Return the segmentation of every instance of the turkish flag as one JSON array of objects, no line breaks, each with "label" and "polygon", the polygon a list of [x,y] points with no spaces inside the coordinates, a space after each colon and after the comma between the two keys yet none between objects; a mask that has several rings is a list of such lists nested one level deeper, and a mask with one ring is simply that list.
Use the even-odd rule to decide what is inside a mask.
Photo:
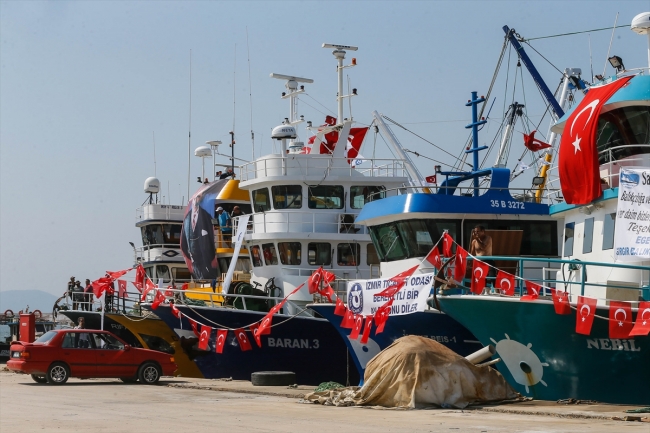
[{"label": "turkish flag", "polygon": [[495,288],[499,289],[504,294],[510,296],[514,296],[515,286],[515,276],[502,270],[499,270],[496,277],[495,284]]},{"label": "turkish flag", "polygon": [[576,323],[576,333],[584,335],[590,335],[596,309],[597,300],[585,297],[578,296]]},{"label": "turkish flag", "polygon": [[615,301],[611,300],[609,308],[609,338],[616,339],[625,339],[629,338],[630,332],[633,328],[634,324],[633,323],[631,304],[627,302]]},{"label": "turkish flag", "polygon": [[256,342],[261,349],[261,335],[267,335],[271,334],[272,317],[274,313],[270,312],[258,323],[260,324],[255,324],[250,326],[251,331]]},{"label": "turkish flag", "polygon": [[171,311],[174,316],[175,317],[179,319],[181,318],[181,314],[182,314],[174,302],[170,303],[170,307]]},{"label": "turkish flag", "polygon": [[108,291],[111,283],[112,283],[112,279],[108,277],[102,277],[92,282],[91,284],[93,288],[93,293],[96,298],[100,298],[104,291]]},{"label": "turkish flag", "polygon": [[239,343],[239,345],[242,351],[245,351],[252,350],[252,347],[244,329],[238,328],[240,329],[235,329],[234,332]]},{"label": "turkish flag", "polygon": [[249,329],[252,334],[257,345],[261,348],[261,334],[259,339],[258,337],[260,327],[260,323],[257,322],[252,324],[249,327]]},{"label": "turkish flag", "polygon": [[468,253],[465,249],[460,246],[458,246],[456,250],[454,280],[458,282],[462,282],[465,277],[466,270],[467,266],[467,257]]},{"label": "turkish flag", "polygon": [[188,283],[184,283],[181,287],[181,290],[187,290],[189,288],[189,284]]},{"label": "turkish flag", "polygon": [[426,257],[425,260],[435,267],[437,269],[441,269],[442,265],[442,264],[439,251],[437,245],[432,248],[432,249]]},{"label": "turkish flag", "polygon": [[342,300],[339,298],[337,298],[336,302],[336,306],[334,312],[334,314],[339,316],[343,316],[345,315],[346,307]]},{"label": "turkish flag", "polygon": [[354,340],[358,339],[358,338],[363,326],[363,316],[360,314],[354,316],[354,326],[351,333],[349,337],[350,339]]},{"label": "turkish flag", "polygon": [[525,283],[527,291],[527,295],[521,296],[520,300],[527,301],[531,301],[537,299],[538,299],[540,293],[542,288],[539,284],[529,281],[525,281]]},{"label": "turkish flag", "polygon": [[341,328],[348,329],[352,329],[354,325],[354,316],[352,312],[348,309],[345,313],[344,317],[340,325]]},{"label": "turkish flag", "polygon": [[650,302],[640,302],[638,307],[637,318],[635,324],[633,328],[629,334],[631,336],[648,335],[650,332]]},{"label": "turkish flag", "polygon": [[216,353],[221,354],[225,345],[226,340],[228,331],[227,329],[218,329],[217,332],[215,351]]},{"label": "turkish flag", "polygon": [[211,327],[204,325],[202,325],[198,344],[198,349],[201,350],[208,350],[208,345],[212,329]]},{"label": "turkish flag", "polygon": [[569,302],[569,295],[566,291],[552,290],[552,295],[554,307],[556,314],[562,315],[566,315],[571,314],[571,308]]},{"label": "turkish flag", "polygon": [[192,319],[188,319],[192,328],[193,332],[197,338],[200,336],[198,330],[198,326],[197,322]]},{"label": "turkish flag", "polygon": [[123,280],[117,280],[118,286],[118,296],[121,297],[126,298],[128,297],[127,292],[127,281]]},{"label": "turkish flag", "polygon": [[348,158],[348,163],[359,155],[359,151],[361,147],[366,134],[369,128],[367,127],[361,127],[359,128],[351,128],[348,138],[348,142],[346,147],[347,151],[346,157]]},{"label": "turkish flag", "polygon": [[452,256],[452,247],[454,242],[452,237],[447,233],[449,232],[445,232],[443,235],[443,246],[442,248],[444,257],[449,258]]},{"label": "turkish flag", "polygon": [[146,300],[146,295],[152,290],[156,288],[156,285],[147,277],[145,280],[144,288],[142,292],[142,296],[141,299],[142,301]]},{"label": "turkish flag", "polygon": [[398,274],[388,280],[396,283],[388,287],[379,293],[374,296],[392,297],[405,285],[407,280],[417,269],[420,265],[417,265],[403,272]]},{"label": "turkish flag", "polygon": [[485,288],[486,282],[486,278],[489,272],[489,267],[486,263],[481,261],[475,258],[473,262],[472,273],[472,278],[470,288],[473,293],[477,294],[481,294]]},{"label": "turkish flag", "polygon": [[601,194],[600,175],[598,157],[598,150],[596,145],[598,120],[601,109],[607,100],[633,77],[628,76],[604,85],[590,88],[588,92],[566,121],[560,144],[559,155],[559,177],[564,200],[569,204],[587,204],[599,197]]},{"label": "turkish flag", "polygon": [[391,306],[394,300],[392,298],[376,310],[374,321],[377,327],[375,332],[375,336],[380,333],[383,332],[385,324],[390,314],[391,310]]},{"label": "turkish flag", "polygon": [[524,134],[524,143],[525,147],[534,152],[549,148],[553,147],[549,144],[534,138],[534,134],[538,131],[534,130],[529,134],[531,135]]},{"label": "turkish flag", "polygon": [[437,177],[436,175],[433,175],[425,177],[426,182],[431,183],[437,183]]},{"label": "turkish flag", "polygon": [[367,344],[370,334],[372,327],[373,317],[372,315],[368,315],[365,320],[365,325],[360,343],[363,344]]},{"label": "turkish flag", "polygon": [[159,305],[163,302],[164,302],[165,298],[164,294],[160,290],[156,290],[156,293],[153,300],[151,307],[153,310],[157,309]]},{"label": "turkish flag", "polygon": [[113,280],[115,280],[126,274],[128,272],[132,270],[132,268],[130,268],[126,270],[116,271],[117,272],[106,271],[106,274],[110,276]]},{"label": "turkish flag", "polygon": [[146,274],[144,267],[140,263],[136,268],[136,274],[134,284],[141,293],[144,287],[144,282]]},{"label": "turkish flag", "polygon": [[314,271],[309,278],[307,284],[308,284],[308,288],[309,294],[315,294],[319,291],[319,286],[322,280],[322,276],[321,273],[323,269],[320,267]]}]

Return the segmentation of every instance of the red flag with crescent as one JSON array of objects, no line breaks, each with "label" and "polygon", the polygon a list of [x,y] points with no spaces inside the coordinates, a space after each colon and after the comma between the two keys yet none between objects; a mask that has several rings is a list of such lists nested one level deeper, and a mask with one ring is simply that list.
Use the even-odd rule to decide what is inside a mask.
[{"label": "red flag with crescent", "polygon": [[442,240],[443,244],[442,248],[444,257],[449,258],[452,256],[452,247],[454,242],[452,237],[450,236],[448,232],[443,233],[443,238]]},{"label": "red flag with crescent", "polygon": [[432,249],[426,257],[425,260],[435,267],[437,269],[441,269],[442,265],[442,264],[439,251],[437,245],[432,248]]},{"label": "red flag with crescent", "polygon": [[93,293],[96,298],[100,297],[104,291],[108,291],[110,286],[112,283],[112,279],[108,277],[102,277],[92,282],[91,284],[93,288]]},{"label": "red flag with crescent", "polygon": [[270,312],[257,324],[254,324],[250,326],[251,331],[256,342],[261,349],[261,335],[271,335],[272,317],[274,313]]},{"label": "red flag with crescent", "polygon": [[217,332],[215,351],[216,353],[221,354],[225,345],[226,340],[228,331],[227,329],[218,329]]},{"label": "red flag with crescent", "polygon": [[383,332],[385,324],[390,314],[392,305],[394,300],[392,297],[390,300],[380,307],[379,307],[375,313],[374,321],[377,327],[375,331],[375,335],[379,334],[379,333]]},{"label": "red flag with crescent", "polygon": [[151,309],[156,310],[163,301],[164,303],[165,297],[161,290],[156,290],[156,293],[152,302]]},{"label": "red flag with crescent", "polygon": [[609,338],[624,339],[629,338],[630,333],[634,326],[632,314],[631,304],[627,302],[616,301],[612,300],[609,306]]},{"label": "red flag with crescent", "polygon": [[477,259],[473,260],[472,274],[472,278],[470,288],[473,293],[477,294],[481,294],[485,288],[486,282],[486,278],[489,272],[489,268],[488,264]]},{"label": "red flag with crescent", "polygon": [[513,296],[515,289],[515,276],[509,273],[502,270],[499,270],[496,277],[495,284],[495,288],[499,289],[502,294],[509,296]]},{"label": "red flag with crescent", "polygon": [[137,289],[138,289],[141,293],[144,287],[144,282],[146,275],[146,273],[144,267],[140,263],[136,268],[136,273],[135,280],[133,283]]},{"label": "red flag with crescent", "polygon": [[345,315],[346,307],[342,300],[339,298],[337,298],[336,302],[336,306],[334,312],[334,314],[339,316],[343,316]]},{"label": "red flag with crescent", "polygon": [[318,292],[320,283],[322,279],[321,271],[322,272],[323,271],[322,267],[320,267],[314,271],[309,278],[307,284],[308,284],[308,288],[309,294],[314,294]]},{"label": "red flag with crescent", "polygon": [[198,339],[200,336],[198,329],[198,325],[197,322],[192,319],[190,319],[188,318],[190,324],[193,332]]},{"label": "red flag with crescent", "polygon": [[343,319],[340,325],[341,328],[348,329],[352,329],[354,325],[354,316],[352,312],[348,309],[347,308]]},{"label": "red flag with crescent", "polygon": [[127,292],[127,281],[125,280],[117,280],[118,286],[118,297],[120,297],[124,298],[128,297]]},{"label": "red flag with crescent", "polygon": [[372,315],[368,315],[365,319],[365,324],[361,340],[360,341],[361,344],[367,344],[370,334],[372,327],[373,320],[373,316]]},{"label": "red flag with crescent", "polygon": [[578,296],[576,323],[576,333],[584,335],[590,335],[593,322],[595,316],[597,300],[585,297]]},{"label": "red flag with crescent", "polygon": [[198,345],[198,349],[201,350],[208,350],[208,345],[212,329],[211,327],[202,324],[201,328]]},{"label": "red flag with crescent", "polygon": [[247,351],[252,350],[252,347],[249,340],[245,330],[240,328],[239,329],[235,329],[234,332],[238,341],[240,347],[242,351]]},{"label": "red flag with crescent", "polygon": [[467,257],[468,253],[465,249],[460,246],[458,246],[456,250],[454,280],[458,282],[462,282],[465,277],[467,266]]},{"label": "red flag with crescent", "polygon": [[156,288],[156,286],[148,277],[145,279],[144,288],[142,291],[142,298],[141,296],[142,301],[146,300],[146,295],[152,290]]},{"label": "red flag with crescent", "polygon": [[259,334],[259,333],[261,322],[257,322],[252,324],[249,326],[250,333],[251,332],[257,345],[261,348],[261,334]]},{"label": "red flag with crescent", "polygon": [[601,192],[598,150],[596,144],[598,120],[601,109],[607,100],[630,80],[632,76],[620,78],[608,84],[591,88],[566,121],[559,149],[559,177],[564,200],[569,204],[588,204],[600,196]]},{"label": "red flag with crescent", "polygon": [[108,271],[106,271],[106,274],[110,276],[113,280],[115,280],[126,274],[128,272],[132,270],[134,268],[130,268],[128,269],[114,272]]},{"label": "red flag with crescent", "polygon": [[524,133],[524,143],[525,147],[534,152],[536,152],[548,148],[552,147],[550,144],[543,142],[535,138],[534,135],[538,131],[534,130],[528,135]]},{"label": "red flag with crescent", "polygon": [[354,326],[349,337],[352,340],[357,340],[362,329],[364,320],[363,315],[359,314],[354,316]]},{"label": "red flag with crescent", "polygon": [[569,296],[568,292],[551,289],[554,307],[556,314],[562,315],[566,315],[571,314],[571,310],[569,300]]},{"label": "red flag with crescent", "polygon": [[637,318],[635,324],[633,328],[629,334],[631,336],[639,336],[648,335],[650,332],[650,302],[640,302],[638,307]]},{"label": "red flag with crescent", "polygon": [[181,313],[177,306],[176,306],[174,302],[170,303],[170,307],[172,314],[175,317],[179,319],[181,318]]},{"label": "red flag with crescent", "polygon": [[521,296],[520,300],[527,301],[531,301],[537,299],[538,299],[540,293],[542,289],[542,287],[538,284],[531,281],[525,281],[526,291],[527,289],[527,294],[522,296]]},{"label": "red flag with crescent", "polygon": [[390,298],[396,294],[406,283],[409,277],[412,276],[419,266],[420,265],[416,265],[411,268],[407,270],[396,275],[388,280],[394,283],[394,284],[388,287],[379,293],[374,296],[381,296]]}]

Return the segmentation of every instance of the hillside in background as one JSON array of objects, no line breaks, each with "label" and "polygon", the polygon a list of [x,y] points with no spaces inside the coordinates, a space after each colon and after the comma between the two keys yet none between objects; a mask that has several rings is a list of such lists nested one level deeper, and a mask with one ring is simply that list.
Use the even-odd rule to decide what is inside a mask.
[{"label": "hillside in background", "polygon": [[8,309],[11,309],[16,315],[20,310],[24,310],[29,304],[29,310],[33,311],[37,309],[40,310],[44,313],[50,313],[54,303],[58,297],[50,293],[39,290],[26,289],[24,290],[16,290],[0,291],[0,313],[2,313]]}]

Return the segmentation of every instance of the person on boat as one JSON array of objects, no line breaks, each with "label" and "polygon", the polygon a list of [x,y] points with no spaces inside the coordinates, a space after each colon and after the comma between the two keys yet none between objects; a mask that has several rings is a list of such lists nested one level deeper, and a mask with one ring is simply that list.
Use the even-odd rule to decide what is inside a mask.
[{"label": "person on boat", "polygon": [[84,294],[84,289],[81,285],[80,281],[76,280],[72,289],[73,303],[73,310],[81,309],[85,306],[83,304],[85,299]]},{"label": "person on boat", "polygon": [[[87,333],[78,333],[78,338],[75,345],[79,348],[90,348],[90,335]],[[77,326],[73,329],[86,329],[85,324],[85,317],[79,317]]]},{"label": "person on boat", "polygon": [[232,233],[232,221],[230,216],[220,205],[217,209],[217,219],[218,219],[221,232],[224,236],[224,240],[230,241]]},{"label": "person on boat", "polygon": [[87,311],[92,311],[93,293],[93,287],[89,279],[86,279],[85,282],[86,285],[84,291],[85,292],[83,309]]},{"label": "person on boat", "polygon": [[222,173],[219,178],[220,179],[226,179],[229,177],[235,178],[235,175],[232,168],[228,168],[225,173]]},{"label": "person on boat", "polygon": [[[478,257],[485,256],[492,256],[492,240],[491,236],[487,235],[485,231],[485,227],[481,225],[477,225],[472,232],[472,239],[470,247],[470,254]],[[488,278],[494,278],[496,275],[496,268],[493,260],[484,260],[489,265]]]},{"label": "person on boat", "polygon": [[66,292],[69,297],[72,298],[73,289],[75,285],[75,279],[76,279],[73,275],[68,282],[67,285],[67,290]]}]

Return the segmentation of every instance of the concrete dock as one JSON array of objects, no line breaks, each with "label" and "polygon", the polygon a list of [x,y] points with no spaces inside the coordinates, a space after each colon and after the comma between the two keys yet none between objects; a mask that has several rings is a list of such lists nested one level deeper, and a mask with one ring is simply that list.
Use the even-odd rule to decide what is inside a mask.
[{"label": "concrete dock", "polygon": [[639,407],[611,405],[564,405],[553,402],[534,401],[456,410],[449,409],[399,410],[350,407],[329,407],[302,402],[304,393],[312,391],[314,387],[255,387],[250,382],[200,379],[163,378],[158,386],[127,384],[111,379],[70,380],[65,386],[38,385],[28,376],[11,373],[0,367],[0,432],[156,432],[167,431],[198,432],[204,431],[251,432],[368,432],[602,432],[650,432],[650,414],[626,414],[625,410]]}]

